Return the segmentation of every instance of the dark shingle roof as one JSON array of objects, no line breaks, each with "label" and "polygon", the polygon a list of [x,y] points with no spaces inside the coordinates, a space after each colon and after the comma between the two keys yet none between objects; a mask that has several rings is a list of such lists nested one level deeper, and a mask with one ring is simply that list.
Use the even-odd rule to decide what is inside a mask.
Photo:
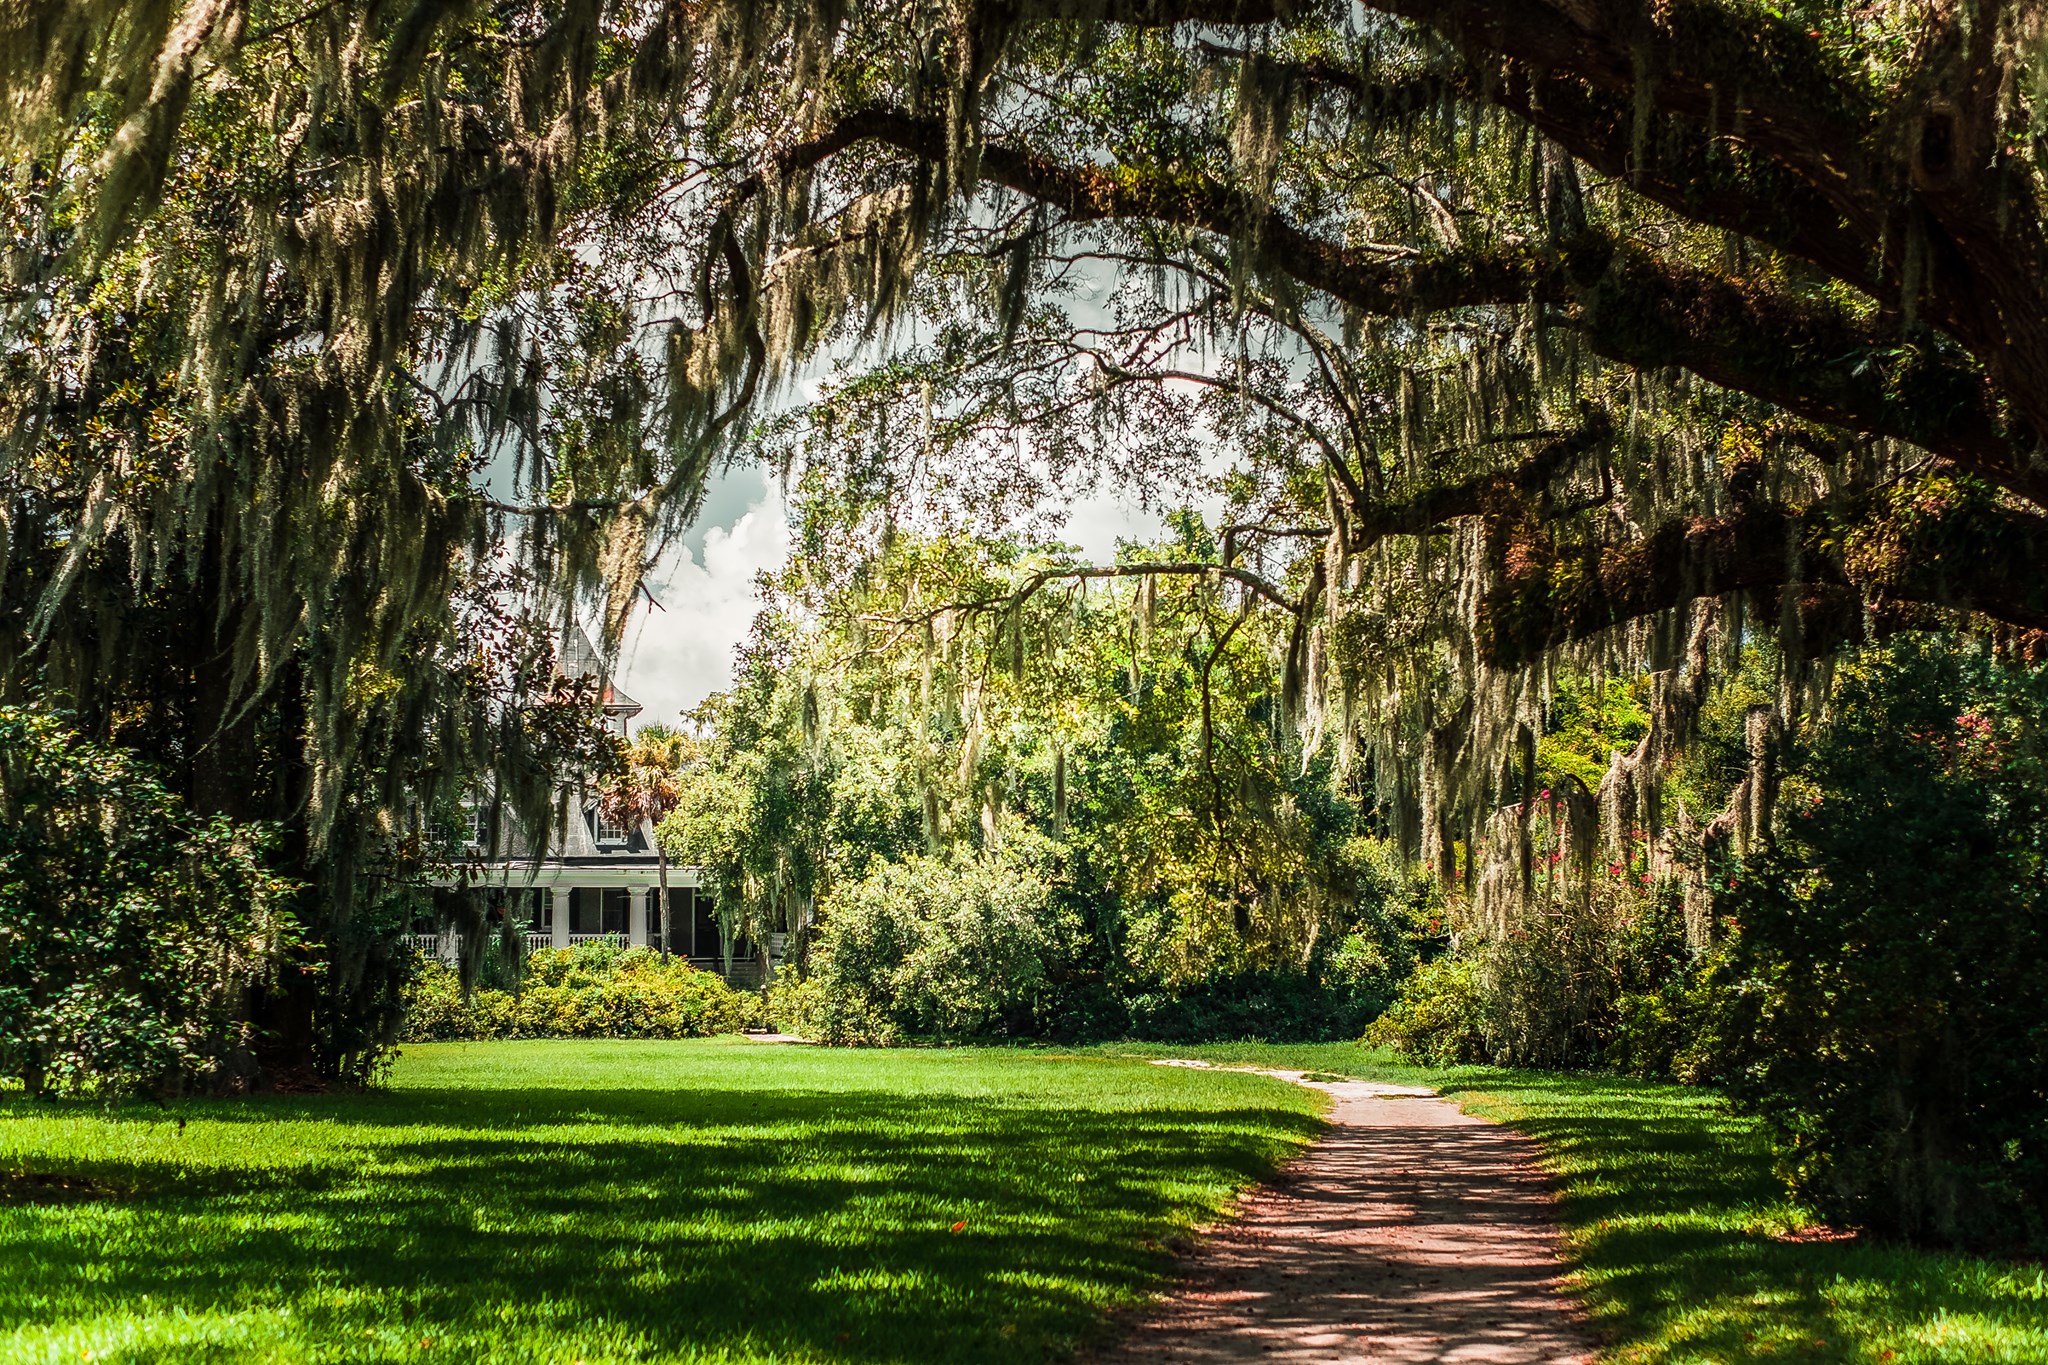
[{"label": "dark shingle roof", "polygon": [[574,681],[593,679],[598,683],[603,707],[611,715],[635,716],[644,708],[613,685],[601,657],[584,631],[572,624],[565,633],[558,655],[558,672],[564,677]]}]

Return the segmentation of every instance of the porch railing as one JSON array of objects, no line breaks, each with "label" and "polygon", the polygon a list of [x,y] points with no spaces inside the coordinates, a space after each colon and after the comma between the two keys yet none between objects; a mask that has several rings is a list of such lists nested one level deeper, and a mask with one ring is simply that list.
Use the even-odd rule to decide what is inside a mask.
[{"label": "porch railing", "polygon": [[[759,986],[764,976],[759,958],[749,955],[736,955],[729,966],[720,955],[700,955],[687,958],[693,967],[724,976],[736,986]],[[457,940],[434,933],[409,933],[401,936],[401,941],[430,957],[452,959]],[[627,946],[626,936],[616,933],[593,934],[580,933],[568,935],[568,943],[572,947],[588,943],[605,943],[622,949]],[[527,930],[523,934],[526,950],[530,953],[554,947],[552,932]],[[783,935],[772,935],[771,952],[779,964],[781,953]]]}]

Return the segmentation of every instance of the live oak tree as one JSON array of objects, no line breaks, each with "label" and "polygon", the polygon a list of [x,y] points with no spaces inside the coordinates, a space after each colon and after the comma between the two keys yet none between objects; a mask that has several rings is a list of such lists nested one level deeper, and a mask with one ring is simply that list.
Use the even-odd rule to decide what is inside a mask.
[{"label": "live oak tree", "polygon": [[274,1065],[355,1076],[375,1065],[401,964],[388,948],[406,913],[392,898],[419,880],[432,851],[430,815],[466,792],[493,792],[491,817],[543,828],[554,773],[604,757],[587,697],[555,686],[551,645],[577,598],[592,599],[615,636],[654,534],[686,515],[723,415],[663,391],[599,268],[642,209],[674,183],[720,114],[715,80],[692,65],[742,60],[754,31],[742,15],[633,5],[385,6],[202,4],[16,6],[0,22],[7,257],[0,285],[0,548],[0,683],[13,696],[38,688],[94,734],[151,752],[199,812],[284,822],[284,869],[309,887],[296,909],[310,946],[254,1002]]},{"label": "live oak tree", "polygon": [[875,59],[892,34],[881,10],[849,11],[844,48],[864,63],[722,201],[736,232],[768,243],[750,304],[771,350],[833,335],[849,295],[915,319],[883,365],[829,394],[796,455],[841,469],[854,552],[946,500],[984,517],[1073,487],[1075,466],[1153,474],[1207,445],[1243,460],[1230,531],[1210,569],[1294,617],[1287,692],[1305,726],[1368,743],[1412,847],[1486,891],[1477,849],[1516,846],[1526,895],[1543,695],[1556,668],[1658,674],[1651,732],[1590,794],[1557,791],[1587,868],[1595,841],[1661,822],[1660,778],[1740,640],[1761,629],[1784,636],[1785,685],[1728,810],[1694,812],[1692,835],[1748,842],[1768,805],[1772,738],[1825,678],[1808,665],[1867,633],[1963,616],[2030,653],[2043,623],[2038,390],[2026,376],[2040,286],[2036,16],[2027,8],[1390,5],[1357,19],[1324,6],[1058,6],[1107,24],[1048,25],[1049,6],[960,7],[913,67]]},{"label": "live oak tree", "polygon": [[[170,754],[200,810],[286,818],[291,868],[315,886],[314,939],[344,945],[376,879],[404,877],[415,814],[480,774],[537,820],[550,767],[576,734],[545,708],[549,627],[582,600],[616,633],[644,566],[798,361],[867,349],[791,449],[841,471],[854,539],[879,549],[912,490],[993,512],[1108,471],[1237,459],[1230,525],[1203,570],[1283,620],[1287,710],[1310,733],[1370,749],[1408,842],[1433,861],[1527,837],[1488,826],[1501,802],[1533,807],[1537,718],[1555,668],[1659,673],[1651,733],[1601,784],[1606,827],[1658,811],[1657,782],[1723,654],[1757,628],[1785,637],[1781,723],[1830,647],[1870,631],[1960,614],[2029,650],[2048,621],[2044,551],[2041,15],[2025,4],[1767,5],[1707,0],[1397,0],[1353,6],[1279,0],[1059,0],[331,5],[194,0],[188,5],[33,4],[0,19],[8,227],[1,382],[8,534],[0,662],[14,691],[40,677],[95,733]],[[272,1026],[331,1071],[375,1050],[340,1023],[376,954],[364,945],[287,990]],[[1745,838],[1770,783],[1762,730],[1754,783],[1716,824]]]}]

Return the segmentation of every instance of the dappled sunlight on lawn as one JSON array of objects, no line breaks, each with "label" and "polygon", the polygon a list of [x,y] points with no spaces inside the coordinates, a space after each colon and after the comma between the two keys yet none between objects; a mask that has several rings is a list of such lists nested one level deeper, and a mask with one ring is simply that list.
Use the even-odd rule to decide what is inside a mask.
[{"label": "dappled sunlight on lawn", "polygon": [[1105,1310],[1139,1300],[1166,1269],[1165,1241],[1208,1218],[1317,1130],[1308,1096],[1252,1077],[1169,1076],[1133,1063],[1079,1063],[1020,1053],[851,1053],[712,1042],[455,1045],[409,1049],[386,1093],[104,1110],[11,1104],[0,1119],[0,1158],[12,1169],[71,1171],[121,1195],[0,1208],[1,1356],[10,1359],[464,1359],[969,1361],[1059,1352],[1099,1330]]},{"label": "dappled sunlight on lawn", "polygon": [[1507,1124],[1537,1140],[1561,1195],[1560,1213],[1575,1268],[1572,1279],[1605,1343],[1603,1359],[1633,1365],[1721,1365],[1757,1361],[1839,1362],[1863,1365],[2039,1365],[2048,1359],[2048,1268],[1851,1240],[1788,1240],[1811,1221],[1772,1173],[1770,1148],[1758,1124],[1734,1114],[1716,1091],[1603,1076],[1515,1072],[1479,1067],[1433,1070],[1405,1066],[1384,1050],[1355,1044],[1237,1044],[1191,1046],[1117,1045],[1095,1050],[1108,1055],[1196,1057],[1216,1063],[1317,1070],[1369,1080],[1432,1084],[1472,1112]]},{"label": "dappled sunlight on lawn", "polygon": [[1810,1362],[2036,1362],[2048,1360],[2048,1283],[2037,1268],[1849,1240],[1788,1240],[1808,1219],[1771,1174],[1769,1147],[1756,1124],[1732,1114],[1713,1091],[1614,1079],[1470,1073],[1445,1077],[1444,1090],[1478,1113],[1505,1121],[1539,1140],[1559,1184],[1580,1286],[1618,1361],[1662,1363],[1779,1360]]}]

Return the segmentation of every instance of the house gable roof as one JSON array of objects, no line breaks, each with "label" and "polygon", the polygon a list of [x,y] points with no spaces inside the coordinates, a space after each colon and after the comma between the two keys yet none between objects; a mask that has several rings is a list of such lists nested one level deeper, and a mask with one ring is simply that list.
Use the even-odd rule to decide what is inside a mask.
[{"label": "house gable roof", "polygon": [[558,655],[557,670],[564,677],[573,681],[594,679],[598,685],[601,704],[608,715],[625,717],[637,716],[642,710],[642,705],[614,686],[604,665],[604,661],[584,631],[572,623],[565,632]]}]

